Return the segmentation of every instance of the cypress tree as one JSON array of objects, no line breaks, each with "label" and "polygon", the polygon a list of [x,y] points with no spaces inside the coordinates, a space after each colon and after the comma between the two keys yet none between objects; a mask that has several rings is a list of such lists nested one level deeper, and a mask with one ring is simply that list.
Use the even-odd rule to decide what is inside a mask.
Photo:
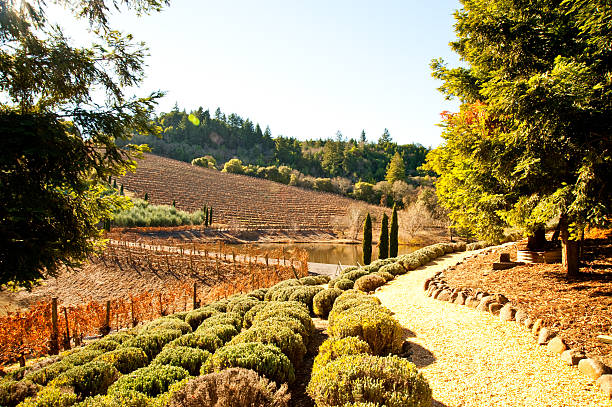
[{"label": "cypress tree", "polygon": [[209,225],[212,225],[213,219],[213,208],[211,207],[209,211]]},{"label": "cypress tree", "polygon": [[384,212],[382,219],[381,229],[379,241],[379,252],[378,259],[385,259],[389,257],[389,239],[388,220],[388,216]]},{"label": "cypress tree", "polygon": [[202,210],[204,213],[204,217],[205,215],[203,222],[206,228],[207,225],[208,227],[208,210],[206,205],[205,204]]},{"label": "cypress tree", "polygon": [[176,207],[176,200],[173,200],[172,205],[174,207]]},{"label": "cypress tree", "polygon": [[123,196],[124,194],[124,185],[122,184],[121,183],[120,194],[121,195]]},{"label": "cypress tree", "polygon": [[116,189],[117,189],[117,185],[116,178],[113,182],[113,188]]},{"label": "cypress tree", "polygon": [[397,212],[396,205],[393,206],[393,211],[391,219],[390,229],[389,242],[389,257],[397,257],[398,251],[398,217]]},{"label": "cypress tree", "polygon": [[144,198],[145,201],[148,201],[148,193],[145,193]]},{"label": "cypress tree", "polygon": [[372,224],[369,212],[366,216],[363,227],[363,240],[362,244],[363,258],[363,264],[367,265],[371,263],[372,247]]}]

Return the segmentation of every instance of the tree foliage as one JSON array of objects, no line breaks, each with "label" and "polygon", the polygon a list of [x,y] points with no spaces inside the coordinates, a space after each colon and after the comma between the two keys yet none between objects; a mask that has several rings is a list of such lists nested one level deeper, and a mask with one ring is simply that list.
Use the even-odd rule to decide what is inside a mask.
[{"label": "tree foliage", "polygon": [[387,170],[386,177],[385,176],[386,181],[392,184],[396,181],[403,181],[405,178],[405,166],[404,161],[399,153],[400,152],[395,152],[390,162]]},{"label": "tree foliage", "polygon": [[394,205],[391,219],[389,237],[389,257],[393,258],[398,256],[398,252],[399,229],[397,209],[395,205]]},{"label": "tree foliage", "polygon": [[141,151],[134,146],[121,150],[116,145],[116,140],[127,140],[132,133],[151,134],[158,129],[150,119],[155,100],[162,95],[157,92],[141,99],[124,95],[124,88],[139,85],[143,76],[143,65],[147,50],[142,43],[135,43],[131,36],[111,29],[108,21],[109,7],[129,6],[140,14],[159,9],[166,3],[158,0],[118,1],[108,5],[103,1],[57,2],[69,7],[77,17],[87,19],[92,29],[89,34],[95,38],[95,43],[85,48],[73,46],[60,27],[48,20],[45,13],[46,3],[40,0],[26,1],[9,0],[0,4],[0,126],[3,136],[0,142],[0,192],[3,205],[0,211],[0,284],[11,282],[28,285],[38,278],[54,274],[62,264],[74,265],[97,248],[98,226],[115,209],[123,205],[120,197],[107,195],[105,182],[111,176],[116,177],[132,166],[131,154]]},{"label": "tree foliage", "polygon": [[378,256],[379,259],[385,259],[389,257],[389,237],[388,218],[387,214],[383,213],[381,224],[381,228],[378,247],[379,251]]},{"label": "tree foliage", "polygon": [[372,247],[372,224],[370,214],[368,213],[364,221],[363,230],[362,253],[363,251],[363,264],[367,265],[371,263]]}]

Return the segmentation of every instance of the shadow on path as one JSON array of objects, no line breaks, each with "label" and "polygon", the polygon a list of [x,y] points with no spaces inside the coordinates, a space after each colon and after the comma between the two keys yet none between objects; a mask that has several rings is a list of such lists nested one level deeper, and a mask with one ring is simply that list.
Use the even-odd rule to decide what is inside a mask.
[{"label": "shadow on path", "polygon": [[449,407],[449,406],[441,402],[434,399],[433,402],[432,407]]},{"label": "shadow on path", "polygon": [[427,349],[416,343],[411,342],[407,342],[406,348],[407,359],[413,363],[414,363],[417,368],[421,368],[433,364],[436,360],[435,356]]}]

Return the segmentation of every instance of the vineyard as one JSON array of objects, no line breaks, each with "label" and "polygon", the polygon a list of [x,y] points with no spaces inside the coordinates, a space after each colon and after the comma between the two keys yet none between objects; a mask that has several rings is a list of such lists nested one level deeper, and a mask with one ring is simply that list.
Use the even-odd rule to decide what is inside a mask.
[{"label": "vineyard", "polygon": [[143,322],[181,311],[187,311],[218,299],[272,285],[289,278],[301,277],[307,275],[308,257],[306,252],[297,250],[289,252],[281,250],[263,252],[250,247],[238,249],[221,244],[183,243],[175,241],[111,241],[103,253],[93,259],[76,274],[68,270],[47,284],[26,295],[34,302],[23,310],[6,312],[0,319],[0,337],[3,345],[0,351],[0,366],[19,361],[23,365],[26,359],[46,354],[55,348],[67,349],[82,343],[83,339],[123,328],[134,327]]},{"label": "vineyard", "polygon": [[177,209],[189,211],[201,210],[204,205],[212,206],[215,211],[214,222],[236,228],[318,230],[330,231],[338,227],[338,220],[347,217],[351,211],[369,211],[373,214],[383,212],[382,208],[329,193],[312,191],[247,176],[221,172],[190,165],[186,163],[147,154],[143,160],[139,160],[136,173],[129,173],[116,182],[141,199],[147,192],[149,201],[155,204],[170,204],[175,200]]}]

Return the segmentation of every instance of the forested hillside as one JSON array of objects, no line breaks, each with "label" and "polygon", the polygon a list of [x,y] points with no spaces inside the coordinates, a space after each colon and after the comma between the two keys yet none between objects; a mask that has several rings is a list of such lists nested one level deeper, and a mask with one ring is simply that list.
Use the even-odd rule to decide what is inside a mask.
[{"label": "forested hillside", "polygon": [[161,138],[137,136],[130,142],[141,144],[149,144],[154,154],[187,162],[206,155],[214,157],[219,167],[232,158],[239,158],[243,163],[261,166],[288,166],[306,175],[316,177],[343,177],[355,182],[360,180],[372,183],[384,180],[392,157],[398,151],[404,162],[407,176],[419,175],[418,167],[424,162],[428,149],[418,144],[399,145],[392,141],[391,136],[386,129],[375,143],[367,141],[365,131],[357,140],[353,138],[348,139],[338,132],[335,138],[301,141],[294,138],[281,136],[273,137],[269,126],[262,130],[260,125],[233,113],[227,116],[218,108],[212,117],[210,111],[200,108],[189,113],[176,107],[168,113],[162,113],[154,119],[156,123],[161,129]]}]

